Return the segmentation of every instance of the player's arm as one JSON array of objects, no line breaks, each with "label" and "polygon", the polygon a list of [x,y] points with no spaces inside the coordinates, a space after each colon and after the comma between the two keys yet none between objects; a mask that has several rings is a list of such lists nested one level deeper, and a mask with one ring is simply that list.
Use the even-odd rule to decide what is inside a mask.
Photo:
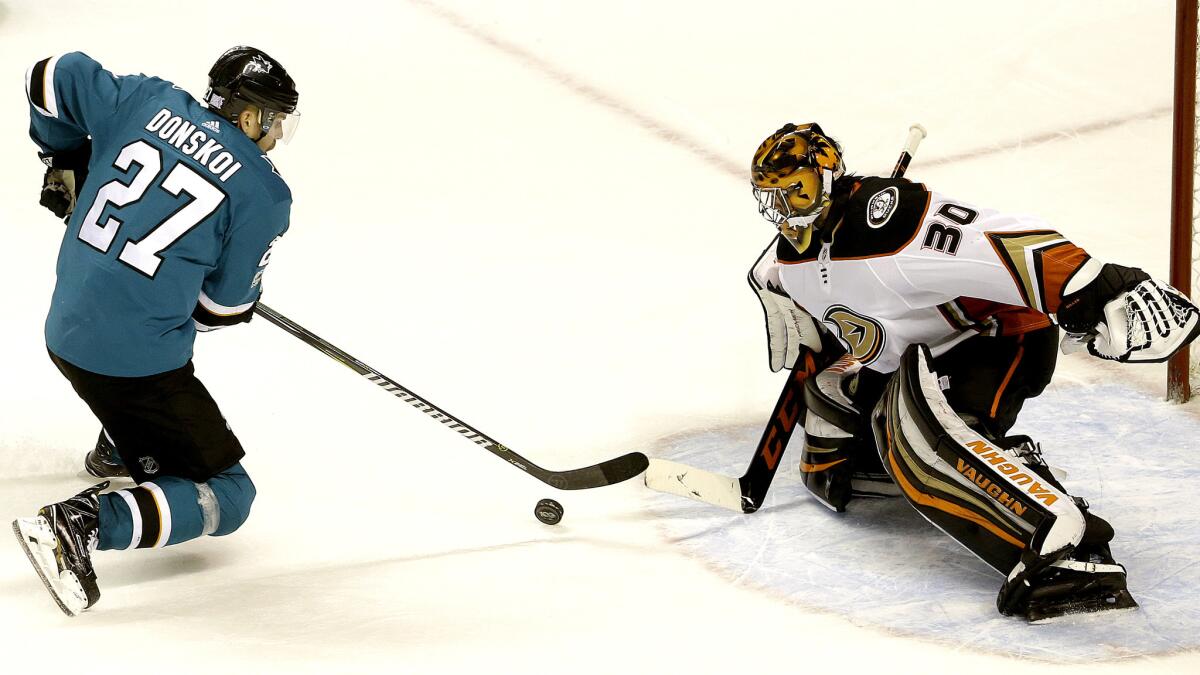
[{"label": "player's arm", "polygon": [[44,176],[40,203],[61,218],[69,217],[85,181],[91,152],[90,138],[116,117],[117,108],[122,98],[123,82],[84,54],[75,52],[38,60],[26,73],[26,96],[30,112],[30,136],[39,148],[39,156],[47,167]]},{"label": "player's arm", "polygon": [[[1065,353],[1084,348],[1097,357],[1125,362],[1162,362],[1195,339],[1200,330],[1200,311],[1187,299],[1167,284],[1153,279],[1140,269],[1099,261],[1055,231],[1042,227],[1029,218],[1013,218],[1011,222],[981,232],[984,241],[1021,297],[1021,304],[1054,317],[1067,333],[1062,345]],[[988,289],[986,280],[1003,275],[981,275],[979,287]],[[985,294],[972,297],[996,299]]]},{"label": "player's arm", "polygon": [[970,207],[943,202],[934,214],[927,217],[918,236],[901,261],[904,276],[921,289],[939,292],[951,297],[968,297],[1027,307],[1055,318],[1070,335],[1063,348],[1068,352],[1070,344],[1086,345],[1093,355],[1114,360],[1152,362],[1165,360],[1196,337],[1200,324],[1196,307],[1167,284],[1153,280],[1139,269],[1103,263],[1036,218],[976,211]]},{"label": "player's arm", "polygon": [[290,204],[290,199],[263,210],[259,218],[252,222],[234,226],[226,239],[218,265],[206,277],[192,317],[198,331],[205,332],[250,321],[253,315],[254,307],[262,293],[262,279],[276,244],[288,227]]}]

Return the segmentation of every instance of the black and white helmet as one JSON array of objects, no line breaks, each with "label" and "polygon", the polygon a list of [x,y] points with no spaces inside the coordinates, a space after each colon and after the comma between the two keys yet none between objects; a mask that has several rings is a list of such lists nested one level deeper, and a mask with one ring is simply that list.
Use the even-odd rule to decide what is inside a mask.
[{"label": "black and white helmet", "polygon": [[209,71],[209,87],[203,99],[207,106],[236,125],[239,114],[251,103],[262,111],[260,123],[263,135],[273,134],[287,143],[293,135],[298,118],[297,108],[298,94],[294,82],[280,63],[259,49],[247,46],[237,46],[221,55]]}]

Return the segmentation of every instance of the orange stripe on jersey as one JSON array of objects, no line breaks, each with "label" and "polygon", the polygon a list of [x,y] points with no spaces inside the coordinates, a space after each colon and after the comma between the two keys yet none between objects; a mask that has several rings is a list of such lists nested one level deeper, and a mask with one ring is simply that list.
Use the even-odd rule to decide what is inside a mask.
[{"label": "orange stripe on jersey", "polygon": [[1006,266],[1023,301],[1029,307],[1044,313],[1054,313],[1058,307],[1062,287],[1073,272],[1087,260],[1087,254],[1053,230],[1034,230],[1017,232],[987,232],[986,235],[1000,261]]},{"label": "orange stripe on jersey", "polygon": [[990,410],[989,415],[994,419],[996,415],[999,403],[1003,394],[1015,371],[1023,356],[1024,347],[1023,334],[1018,337],[1018,348],[1012,363],[997,390]]},{"label": "orange stripe on jersey", "polygon": [[1074,272],[1078,270],[1090,257],[1084,250],[1068,242],[1044,252],[1042,256],[1042,286],[1045,299],[1046,311],[1050,313],[1056,313],[1061,301],[1062,289],[1066,282]]},{"label": "orange stripe on jersey", "polygon": [[965,313],[967,318],[979,324],[985,324],[989,319],[997,324],[997,335],[1008,336],[1023,334],[1053,325],[1048,315],[1026,307],[967,297],[961,297],[957,299],[959,305]]}]

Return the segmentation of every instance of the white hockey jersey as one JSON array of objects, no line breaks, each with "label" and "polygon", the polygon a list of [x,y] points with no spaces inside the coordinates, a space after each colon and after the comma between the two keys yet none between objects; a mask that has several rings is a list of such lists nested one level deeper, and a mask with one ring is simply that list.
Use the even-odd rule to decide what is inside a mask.
[{"label": "white hockey jersey", "polygon": [[761,285],[780,288],[838,338],[848,352],[876,372],[894,372],[907,346],[924,342],[935,357],[974,335],[1015,335],[1050,326],[1068,279],[1089,259],[1088,254],[1035,217],[1006,214],[957,201],[902,179],[869,177],[858,180],[830,242],[815,240],[802,254],[780,237],[762,255],[751,272]]}]

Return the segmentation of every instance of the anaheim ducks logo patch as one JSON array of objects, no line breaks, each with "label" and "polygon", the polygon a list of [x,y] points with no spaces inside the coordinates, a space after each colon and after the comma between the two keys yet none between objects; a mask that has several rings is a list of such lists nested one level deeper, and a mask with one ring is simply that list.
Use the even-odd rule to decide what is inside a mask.
[{"label": "anaheim ducks logo patch", "polygon": [[823,321],[836,327],[837,332],[844,343],[848,345],[851,355],[864,364],[869,364],[879,356],[884,346],[886,338],[883,328],[878,321],[853,311],[843,305],[833,305],[824,313]]},{"label": "anaheim ducks logo patch", "polygon": [[870,198],[867,209],[867,223],[870,228],[877,229],[883,226],[888,222],[895,211],[899,200],[898,189],[894,186],[885,189],[877,193]]}]

